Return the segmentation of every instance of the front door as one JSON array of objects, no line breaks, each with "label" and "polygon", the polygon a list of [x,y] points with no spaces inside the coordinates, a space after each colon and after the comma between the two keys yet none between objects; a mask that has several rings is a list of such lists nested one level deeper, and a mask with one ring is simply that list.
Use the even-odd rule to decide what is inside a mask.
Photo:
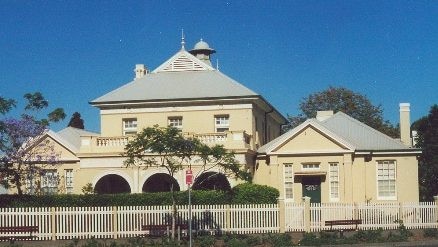
[{"label": "front door", "polygon": [[320,203],[321,201],[321,178],[319,177],[303,177],[302,179],[302,183],[303,197],[309,197],[311,198],[310,202],[313,203]]}]

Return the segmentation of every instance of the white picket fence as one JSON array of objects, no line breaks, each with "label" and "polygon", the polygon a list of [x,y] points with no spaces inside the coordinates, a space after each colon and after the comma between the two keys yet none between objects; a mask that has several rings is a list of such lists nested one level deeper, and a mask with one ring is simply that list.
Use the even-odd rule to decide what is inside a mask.
[{"label": "white picket fence", "polygon": [[[234,205],[198,205],[192,206],[192,212],[193,226],[196,231],[203,230],[213,233],[226,232],[244,234],[274,232],[311,231],[315,232],[329,229],[323,223],[328,220],[363,219],[358,229],[397,229],[400,219],[408,229],[425,228],[438,228],[437,215],[438,210],[435,202],[408,203],[403,204],[395,203],[370,203],[366,204],[328,203],[313,204],[287,203],[280,204]],[[44,208],[0,208],[0,227],[11,226],[39,226],[39,231],[36,235],[38,240],[101,238],[117,238],[134,237],[146,233],[141,230],[141,225],[154,225],[171,224],[171,206],[122,206],[120,207],[66,207]],[[178,206],[177,224],[187,223],[189,216],[188,206]],[[16,235],[20,233],[0,233],[0,237]],[[355,228],[355,226],[338,226],[343,228],[348,227]]]},{"label": "white picket fence", "polygon": [[[330,226],[325,226],[325,221],[332,220],[361,219],[363,223],[357,226],[358,229],[367,230],[381,228],[385,230],[390,229],[395,229],[399,227],[402,222],[407,229],[432,228],[438,228],[437,214],[438,210],[435,202],[422,202],[418,203],[360,203],[356,204],[350,203],[312,203],[310,206],[310,231],[316,232],[330,229]],[[333,226],[333,229],[348,228],[355,229],[356,225],[344,226]]]}]

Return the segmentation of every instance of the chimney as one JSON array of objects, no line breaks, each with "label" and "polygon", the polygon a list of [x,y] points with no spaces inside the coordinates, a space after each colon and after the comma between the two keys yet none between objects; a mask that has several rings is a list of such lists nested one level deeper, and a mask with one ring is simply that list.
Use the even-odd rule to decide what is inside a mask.
[{"label": "chimney", "polygon": [[333,117],[333,111],[331,110],[329,111],[317,111],[317,114],[316,119],[321,122],[331,117],[332,115]]},{"label": "chimney", "polygon": [[134,72],[135,72],[135,78],[133,79],[137,79],[141,78],[148,73],[148,71],[144,64],[136,64]]},{"label": "chimney", "polygon": [[400,110],[400,138],[403,143],[408,146],[412,148],[412,144],[410,134],[410,104],[408,103],[401,103],[399,104]]}]

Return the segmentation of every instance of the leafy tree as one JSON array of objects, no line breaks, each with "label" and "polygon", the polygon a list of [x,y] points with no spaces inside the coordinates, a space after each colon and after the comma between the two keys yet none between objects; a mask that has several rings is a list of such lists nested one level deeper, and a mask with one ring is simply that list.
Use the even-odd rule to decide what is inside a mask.
[{"label": "leafy tree", "polygon": [[335,112],[341,111],[350,116],[390,136],[395,138],[399,136],[398,129],[395,127],[388,121],[383,121],[383,111],[381,105],[374,106],[367,97],[343,87],[330,87],[323,91],[314,93],[302,99],[299,106],[301,111],[297,116],[288,116],[289,122],[286,128],[286,130],[297,126],[309,118],[316,118],[317,111],[332,110]]},{"label": "leafy tree", "polygon": [[[172,178],[176,173],[187,167],[195,165],[205,171],[210,169],[217,168],[227,175],[232,175],[239,179],[250,180],[250,174],[240,169],[240,165],[234,157],[234,154],[229,152],[222,146],[217,145],[212,147],[202,144],[198,139],[185,138],[179,130],[171,127],[164,128],[156,126],[146,128],[136,135],[134,139],[128,142],[125,148],[127,158],[125,161],[125,166],[141,166],[145,168],[152,167],[163,167]],[[173,211],[172,216],[172,236],[174,239],[175,222],[177,213],[175,195],[173,184],[170,187]]]},{"label": "leafy tree", "polygon": [[[60,108],[58,108],[48,114],[48,118],[44,119],[38,119],[30,114],[29,112],[39,111],[47,107],[49,103],[44,98],[40,92],[28,93],[23,96],[27,101],[25,108],[25,112],[19,118],[5,117],[0,120],[0,173],[4,179],[0,182],[6,187],[16,187],[18,195],[23,193],[23,184],[25,180],[30,181],[31,188],[33,188],[33,178],[39,175],[46,166],[56,164],[57,160],[57,156],[52,145],[49,140],[44,140],[40,138],[47,132],[46,128],[50,122],[57,122],[65,117],[64,111]],[[7,114],[10,110],[16,106],[16,102],[11,99],[0,98],[0,113],[3,115]]]},{"label": "leafy tree", "polygon": [[416,147],[423,149],[419,161],[419,172],[420,194],[420,200],[432,200],[434,196],[438,195],[438,105],[433,105],[430,110],[428,116],[423,117],[416,121],[412,125],[412,129],[417,131],[417,142]]},{"label": "leafy tree", "polygon": [[84,129],[84,121],[85,120],[81,119],[81,116],[79,112],[74,112],[68,124],[68,127],[72,127],[80,129]]}]

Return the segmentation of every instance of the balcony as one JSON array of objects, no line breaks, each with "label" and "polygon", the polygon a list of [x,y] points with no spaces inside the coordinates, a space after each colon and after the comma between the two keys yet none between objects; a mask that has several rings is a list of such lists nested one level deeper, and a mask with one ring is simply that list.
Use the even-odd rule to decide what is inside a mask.
[{"label": "balcony", "polygon": [[[199,139],[203,143],[210,145],[223,145],[225,148],[233,150],[246,149],[251,149],[251,136],[244,131],[226,131],[228,132],[214,133],[206,133],[202,134],[196,133],[184,133],[184,136],[188,138],[195,138]],[[123,152],[125,147],[129,140],[133,138],[133,136],[100,137],[100,136],[81,136],[81,144],[80,153],[85,154],[104,154],[115,153],[119,154]]]}]

